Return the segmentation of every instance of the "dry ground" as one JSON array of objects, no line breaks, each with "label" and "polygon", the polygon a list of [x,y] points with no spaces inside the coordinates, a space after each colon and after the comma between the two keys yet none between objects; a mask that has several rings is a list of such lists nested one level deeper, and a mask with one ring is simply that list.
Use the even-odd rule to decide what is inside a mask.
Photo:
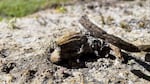
[{"label": "dry ground", "polygon": [[84,62],[84,67],[76,67],[65,65],[68,67],[52,64],[47,58],[49,57],[44,53],[49,46],[53,46],[53,42],[54,42],[56,38],[71,30],[80,31],[85,31],[83,27],[79,24],[78,20],[82,15],[87,14],[92,22],[99,26],[109,33],[119,37],[127,41],[136,45],[146,44],[150,44],[150,1],[148,0],[123,1],[111,0],[104,1],[95,1],[87,3],[80,2],[73,5],[68,5],[64,7],[68,10],[64,13],[58,12],[58,10],[52,9],[48,9],[26,17],[13,19],[8,21],[4,20],[0,23],[0,84],[150,84],[150,63],[145,61],[144,57],[145,57],[146,52],[137,53],[123,52],[127,62],[119,65],[114,65],[115,61],[113,55],[112,57],[102,58],[96,59],[92,61],[88,61]]}]

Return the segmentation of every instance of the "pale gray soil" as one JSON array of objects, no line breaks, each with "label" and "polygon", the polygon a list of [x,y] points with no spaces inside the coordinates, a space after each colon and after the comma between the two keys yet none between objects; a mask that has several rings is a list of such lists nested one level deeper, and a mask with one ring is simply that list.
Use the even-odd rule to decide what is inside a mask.
[{"label": "pale gray soil", "polygon": [[[109,33],[119,37],[128,42],[132,43],[136,45],[143,45],[150,44],[150,0],[138,0],[128,1],[122,2],[124,1],[110,0],[98,1],[83,3],[83,2],[72,5],[64,6],[67,8],[67,12],[63,13],[59,13],[54,9],[48,9],[44,11],[41,11],[35,14],[22,18],[18,18],[10,20],[3,20],[0,24],[0,84],[150,84],[150,63],[145,61],[145,56],[146,52],[136,53],[124,52],[124,57],[126,58],[126,62],[121,64],[115,65],[115,59],[112,55],[111,57],[94,59],[89,57],[90,61],[87,60],[83,63],[84,67],[78,66],[75,67],[64,64],[65,66],[56,65],[51,63],[48,59],[48,55],[45,52],[47,48],[54,45],[56,38],[70,31],[85,31],[83,27],[79,24],[78,20],[79,20],[81,16],[87,14],[91,21]],[[102,17],[103,15],[105,24],[102,21]]]}]

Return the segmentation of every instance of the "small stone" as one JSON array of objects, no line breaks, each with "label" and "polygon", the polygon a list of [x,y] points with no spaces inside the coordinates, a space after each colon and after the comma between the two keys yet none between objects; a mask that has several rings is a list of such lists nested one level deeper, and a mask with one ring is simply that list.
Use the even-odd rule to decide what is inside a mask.
[{"label": "small stone", "polygon": [[146,62],[150,62],[150,53],[147,53],[145,56],[145,60]]},{"label": "small stone", "polygon": [[0,50],[0,57],[4,58],[8,56],[10,52],[9,53],[8,49],[4,49]]}]

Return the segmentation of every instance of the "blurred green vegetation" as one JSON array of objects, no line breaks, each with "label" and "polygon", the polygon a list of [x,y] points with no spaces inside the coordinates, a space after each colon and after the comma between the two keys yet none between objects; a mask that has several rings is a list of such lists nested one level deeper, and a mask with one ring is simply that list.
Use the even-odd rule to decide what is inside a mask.
[{"label": "blurred green vegetation", "polygon": [[3,18],[19,17],[25,16],[31,14],[40,10],[45,9],[52,6],[54,4],[59,4],[67,2],[69,0],[0,0],[0,20]]}]

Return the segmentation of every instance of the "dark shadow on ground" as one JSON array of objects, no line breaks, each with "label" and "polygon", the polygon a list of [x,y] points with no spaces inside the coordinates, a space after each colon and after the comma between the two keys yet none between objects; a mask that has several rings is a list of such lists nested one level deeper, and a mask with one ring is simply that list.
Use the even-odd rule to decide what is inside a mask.
[{"label": "dark shadow on ground", "polygon": [[143,61],[132,56],[130,56],[126,53],[122,52],[123,56],[125,60],[124,63],[127,63],[128,61],[133,59],[134,60],[139,64],[145,68],[146,70],[150,72],[150,65],[147,63]]},{"label": "dark shadow on ground", "polygon": [[150,81],[150,76],[148,76],[141,71],[139,70],[131,70],[132,73],[140,78],[142,78],[146,80]]},{"label": "dark shadow on ground", "polygon": [[[133,59],[134,60],[148,71],[150,72],[150,65],[147,63],[143,61],[132,56],[130,56],[126,53],[122,52],[123,56],[125,60],[124,63],[128,63],[128,61]],[[132,73],[140,78],[142,78],[148,81],[150,81],[150,76],[149,76],[145,74],[141,71],[139,70],[134,70],[136,69],[130,71],[132,72]]]}]

